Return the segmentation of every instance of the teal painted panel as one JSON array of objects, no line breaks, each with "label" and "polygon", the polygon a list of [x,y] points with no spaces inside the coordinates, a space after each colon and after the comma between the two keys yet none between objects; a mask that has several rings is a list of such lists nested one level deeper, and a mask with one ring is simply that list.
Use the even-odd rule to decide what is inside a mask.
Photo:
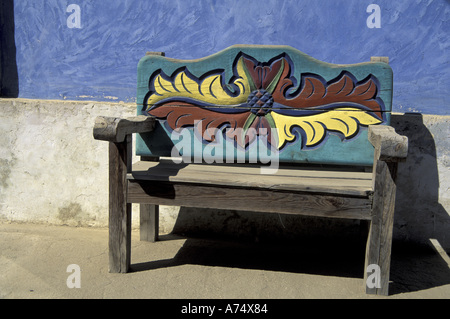
[{"label": "teal painted panel", "polygon": [[373,148],[367,140],[367,125],[389,125],[392,102],[392,71],[388,64],[380,62],[370,62],[351,65],[338,65],[321,62],[289,46],[248,46],[238,45],[202,59],[185,61],[150,55],[140,60],[138,68],[137,113],[154,116],[159,120],[154,132],[139,135],[137,139],[137,155],[170,156],[180,154],[193,159],[218,162],[224,161],[228,162],[241,160],[267,162],[276,158],[281,162],[300,162],[361,165],[371,165],[373,158]]}]

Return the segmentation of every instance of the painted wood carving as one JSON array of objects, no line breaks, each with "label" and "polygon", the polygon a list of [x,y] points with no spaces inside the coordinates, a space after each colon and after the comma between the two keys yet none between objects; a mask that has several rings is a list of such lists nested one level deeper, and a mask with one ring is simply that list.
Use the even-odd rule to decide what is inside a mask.
[{"label": "painted wood carving", "polygon": [[[367,125],[385,124],[389,123],[390,95],[384,102],[381,92],[386,92],[386,84],[383,88],[380,80],[386,80],[385,72],[371,72],[374,66],[380,68],[380,63],[367,63],[358,67],[337,67],[313,59],[289,47],[259,47],[251,46],[249,51],[242,47],[235,47],[223,54],[230,63],[231,76],[226,74],[226,69],[207,60],[202,61],[211,68],[194,74],[195,65],[178,61],[166,71],[155,63],[152,72],[147,67],[147,86],[145,95],[141,93],[142,105],[138,102],[138,113],[156,117],[167,134],[189,128],[204,145],[215,142],[219,136],[230,142],[239,151],[248,152],[262,136],[270,148],[279,152],[280,160],[293,162],[312,161],[327,162],[322,159],[329,157],[328,162],[371,164],[371,158],[351,157],[336,160],[335,156],[352,149],[349,144],[356,139],[355,145],[367,144],[360,140],[362,133],[367,131]],[[303,61],[307,64],[317,64],[317,67],[299,73],[295,68],[302,68]],[[258,59],[259,51],[264,51],[265,60]],[[382,70],[388,69],[387,77],[392,74],[386,64]],[[315,160],[314,152],[322,154]],[[358,152],[365,152],[364,147]],[[388,83],[387,89],[393,84]]]}]

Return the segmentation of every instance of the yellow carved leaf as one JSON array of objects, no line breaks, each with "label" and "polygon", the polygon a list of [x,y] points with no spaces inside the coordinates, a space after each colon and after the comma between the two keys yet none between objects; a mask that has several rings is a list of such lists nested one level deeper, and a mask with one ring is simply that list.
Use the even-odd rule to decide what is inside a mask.
[{"label": "yellow carved leaf", "polygon": [[270,112],[272,117],[278,130],[278,150],[286,143],[291,142],[295,139],[295,135],[292,133],[292,129],[296,126],[300,127],[305,132],[306,140],[303,144],[310,147],[316,145],[322,141],[328,131],[335,131],[343,134],[345,138],[353,136],[359,129],[359,124],[366,125],[380,124],[382,121],[369,113],[365,111],[355,108],[342,108],[318,114],[298,117],[282,115],[274,112]]},{"label": "yellow carved leaf", "polygon": [[246,102],[250,91],[249,81],[243,67],[242,57],[238,62],[237,67],[238,76],[233,83],[238,87],[240,91],[238,95],[234,97],[228,94],[222,85],[222,75],[218,74],[207,77],[199,84],[184,71],[177,74],[173,82],[163,78],[160,74],[153,79],[153,86],[155,91],[148,99],[147,103],[149,108],[161,100],[174,97],[188,98],[211,104],[226,105],[238,105]]}]

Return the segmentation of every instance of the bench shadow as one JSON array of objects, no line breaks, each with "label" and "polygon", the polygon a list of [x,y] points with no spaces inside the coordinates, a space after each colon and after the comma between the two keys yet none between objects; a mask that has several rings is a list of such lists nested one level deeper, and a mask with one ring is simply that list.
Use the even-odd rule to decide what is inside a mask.
[{"label": "bench shadow", "polygon": [[[397,177],[397,184],[396,207],[394,225],[394,236],[405,241],[412,241],[427,244],[430,238],[435,238],[446,248],[450,247],[450,224],[450,215],[439,201],[440,182],[439,177],[439,169],[437,159],[436,140],[440,142],[441,152],[448,144],[448,129],[434,129],[433,135],[425,124],[422,114],[416,113],[407,113],[403,115],[393,115],[391,123],[398,133],[407,136],[409,145],[407,161],[399,165]],[[428,126],[439,126],[438,122],[429,121]],[[441,124],[445,126],[446,122]]]},{"label": "bench shadow", "polygon": [[255,243],[244,240],[240,241],[209,236],[209,238],[176,236],[172,235],[161,236],[161,241],[186,238],[185,242],[173,258],[132,264],[131,271],[136,272],[172,267],[189,264],[194,265],[274,271],[344,277],[363,278],[364,256],[364,248],[356,241],[327,241],[317,238],[304,238],[300,241],[290,242],[286,241],[266,242],[266,241]]},{"label": "bench shadow", "polygon": [[396,242],[393,244],[391,265],[390,284],[390,295],[424,290],[450,284],[450,269],[445,260],[429,246],[420,245],[402,242]]},{"label": "bench shadow", "polygon": [[[190,238],[185,239],[184,244],[173,258],[132,264],[131,272],[153,271],[157,269],[175,267],[183,265],[194,265],[261,270],[325,276],[330,276],[363,279],[364,262],[365,250],[361,242],[344,240],[330,241],[325,241],[312,238],[304,238],[298,242],[257,243],[243,242],[209,238]],[[429,247],[396,241],[393,243],[389,295],[419,291],[450,284],[450,270],[445,261]],[[176,240],[184,237],[170,234],[161,237],[161,241]]]},{"label": "bench shadow", "polygon": [[[421,290],[445,285],[450,283],[450,272],[449,265],[431,248],[430,239],[435,239],[445,248],[450,247],[450,217],[449,213],[439,202],[439,169],[437,159],[436,140],[440,143],[446,143],[446,130],[435,129],[432,135],[427,126],[440,125],[436,122],[425,124],[423,115],[419,113],[392,114],[391,124],[399,134],[407,136],[409,145],[407,161],[399,165],[397,180],[396,206],[393,237],[400,243],[393,246],[391,272],[392,288],[392,293],[398,293]],[[445,149],[445,144],[439,146]]]}]

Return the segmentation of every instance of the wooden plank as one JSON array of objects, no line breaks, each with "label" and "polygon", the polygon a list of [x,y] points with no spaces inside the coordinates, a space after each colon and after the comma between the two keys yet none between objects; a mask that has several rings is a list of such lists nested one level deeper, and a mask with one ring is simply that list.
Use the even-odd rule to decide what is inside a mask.
[{"label": "wooden plank", "polygon": [[265,212],[293,214],[328,217],[359,219],[370,219],[371,199],[363,198],[327,195],[296,192],[278,191],[263,189],[254,189],[234,187],[220,187],[212,185],[195,185],[184,183],[171,183],[155,181],[144,181],[128,180],[128,202],[178,206],[213,208],[222,209],[233,209]]},{"label": "wooden plank", "polygon": [[109,143],[109,271],[112,273],[123,273],[128,271],[130,265],[131,243],[131,204],[127,202],[127,165],[131,152],[130,145],[130,137],[125,142],[119,143]]},{"label": "wooden plank", "polygon": [[145,241],[154,242],[158,240],[159,230],[159,205],[144,204],[140,204],[140,240]]},{"label": "wooden plank", "polygon": [[380,270],[380,283],[379,287],[374,287],[370,288],[367,284],[367,272],[365,272],[365,278],[364,282],[366,286],[366,293],[371,294],[388,295],[391,252],[394,212],[396,188],[395,181],[395,177],[398,163],[394,162],[390,162],[378,161],[376,167],[376,173],[375,186],[373,200],[372,217],[366,251],[365,270],[370,265],[377,265]]},{"label": "wooden plank", "polygon": [[[158,162],[144,160],[133,163],[133,171],[146,171],[156,166],[160,169],[175,170],[179,170],[184,167],[189,166],[189,170],[195,170],[207,172],[209,171],[213,172],[219,170],[226,172],[234,172],[244,174],[261,174],[261,165],[248,163],[243,164],[235,163],[229,164],[225,163],[221,164],[214,163],[205,165],[201,163],[193,163],[187,164],[183,163],[177,164],[173,159],[162,159]],[[371,176],[364,170],[356,168],[354,169],[348,167],[338,166],[323,166],[323,167],[311,165],[280,165],[279,170],[274,174],[269,175],[284,176],[306,177],[310,176],[315,177],[332,177],[354,179],[370,180]]]},{"label": "wooden plank", "polygon": [[371,180],[371,172],[331,171],[311,169],[309,170],[306,169],[300,170],[280,168],[273,174],[261,174],[261,167],[253,166],[242,167],[231,165],[224,165],[180,164],[166,165],[153,162],[153,164],[143,164],[137,163],[133,165],[132,177],[146,179],[146,176],[175,176],[180,179],[183,174],[198,174],[196,175],[207,174],[236,175],[246,178],[251,178],[254,176],[260,178],[265,178],[268,180],[278,180],[289,179],[296,180],[305,178],[335,180],[345,184],[350,184],[354,182],[361,181],[363,185]]},{"label": "wooden plank", "polygon": [[359,172],[316,170],[279,169],[275,175],[261,175],[259,166],[210,165],[192,164],[176,164],[167,161],[162,163],[148,162],[139,162],[133,166],[133,172],[127,176],[129,180],[147,180],[205,184],[215,185],[260,188],[278,190],[300,191],[322,193],[339,194],[363,197],[369,196],[372,191],[372,173]]}]

